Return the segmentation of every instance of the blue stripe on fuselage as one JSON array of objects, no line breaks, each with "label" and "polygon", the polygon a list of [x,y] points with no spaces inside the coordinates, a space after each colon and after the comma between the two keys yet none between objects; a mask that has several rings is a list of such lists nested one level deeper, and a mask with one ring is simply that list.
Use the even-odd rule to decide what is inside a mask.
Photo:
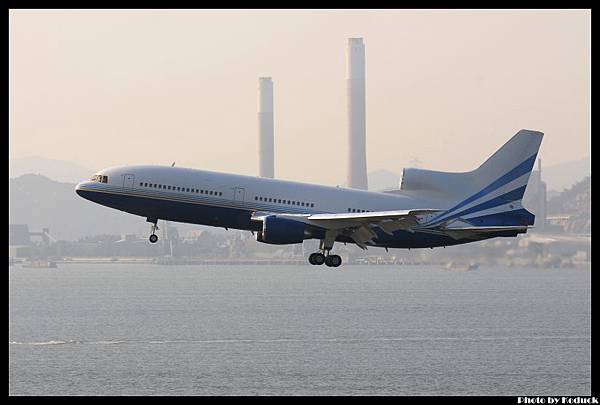
[{"label": "blue stripe on fuselage", "polygon": [[246,230],[252,230],[250,219],[253,211],[235,208],[166,199],[153,198],[122,193],[92,191],[78,188],[77,193],[84,198],[102,205],[144,217],[161,219],[171,221],[232,228]]}]

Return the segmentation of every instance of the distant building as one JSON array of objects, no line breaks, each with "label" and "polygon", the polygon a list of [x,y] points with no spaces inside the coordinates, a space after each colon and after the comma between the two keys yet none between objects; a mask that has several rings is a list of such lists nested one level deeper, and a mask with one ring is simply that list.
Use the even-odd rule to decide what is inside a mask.
[{"label": "distant building", "polygon": [[538,169],[531,172],[531,174],[523,200],[523,206],[535,215],[534,227],[538,230],[545,230],[547,223],[547,184],[542,180],[541,167],[541,159],[538,159]]},{"label": "distant building", "polygon": [[22,258],[29,257],[31,253],[31,242],[29,230],[28,225],[24,224],[9,224],[9,258]]},{"label": "distant building", "polygon": [[271,77],[260,77],[258,89],[258,106],[259,156],[259,177],[274,178],[274,129],[273,106],[273,82]]},{"label": "distant building", "polygon": [[9,224],[9,245],[30,245],[31,241],[29,232],[28,225],[24,224]]},{"label": "distant building", "polygon": [[547,217],[547,225],[550,225],[562,228],[563,229],[567,227],[569,223],[570,217],[569,215],[555,215]]},{"label": "distant building", "polygon": [[365,45],[362,38],[349,38],[346,50],[347,72],[346,76],[347,88],[347,99],[348,161],[347,184],[349,188],[368,190],[368,185],[366,155],[366,118]]}]

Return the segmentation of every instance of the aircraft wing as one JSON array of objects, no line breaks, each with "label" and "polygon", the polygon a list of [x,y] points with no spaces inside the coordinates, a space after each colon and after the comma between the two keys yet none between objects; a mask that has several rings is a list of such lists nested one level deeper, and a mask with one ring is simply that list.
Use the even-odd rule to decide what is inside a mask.
[{"label": "aircraft wing", "polygon": [[380,211],[372,212],[323,214],[278,214],[266,212],[256,212],[253,217],[257,219],[270,215],[297,220],[324,229],[332,235],[342,234],[348,236],[362,249],[366,249],[367,245],[374,244],[373,240],[377,235],[372,228],[379,227],[386,233],[391,235],[398,230],[405,230],[411,232],[418,232],[447,235],[455,239],[469,239],[478,240],[485,234],[502,232],[523,233],[527,231],[528,226],[475,226],[459,219],[454,219],[445,223],[431,227],[426,224],[439,213],[445,210],[435,209],[412,209],[408,210]]},{"label": "aircraft wing", "polygon": [[307,220],[321,227],[328,229],[337,229],[367,224],[376,224],[389,233],[397,229],[407,228],[415,225],[419,223],[417,216],[426,215],[436,213],[442,211],[437,209],[414,209],[410,210],[402,210],[352,213],[328,214],[313,214],[306,217]]},{"label": "aircraft wing", "polygon": [[329,230],[334,230],[349,235],[359,247],[366,249],[366,244],[370,243],[377,236],[371,227],[378,226],[386,233],[391,234],[395,231],[402,229],[411,230],[412,227],[422,222],[428,216],[442,211],[437,209],[413,209],[409,210],[381,211],[375,212],[350,213],[330,214],[314,214],[303,217],[307,223]]}]

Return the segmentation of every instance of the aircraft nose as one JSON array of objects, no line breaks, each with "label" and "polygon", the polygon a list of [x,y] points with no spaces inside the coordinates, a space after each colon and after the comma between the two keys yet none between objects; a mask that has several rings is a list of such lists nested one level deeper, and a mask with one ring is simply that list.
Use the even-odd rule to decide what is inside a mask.
[{"label": "aircraft nose", "polygon": [[76,185],[75,190],[76,194],[80,195],[78,196],[84,197],[84,192],[83,188],[84,186],[87,182],[83,181],[85,182],[81,182]]},{"label": "aircraft nose", "polygon": [[97,193],[95,193],[93,187],[94,181],[84,181],[77,184],[75,188],[75,193],[84,199],[96,202],[97,198]]}]

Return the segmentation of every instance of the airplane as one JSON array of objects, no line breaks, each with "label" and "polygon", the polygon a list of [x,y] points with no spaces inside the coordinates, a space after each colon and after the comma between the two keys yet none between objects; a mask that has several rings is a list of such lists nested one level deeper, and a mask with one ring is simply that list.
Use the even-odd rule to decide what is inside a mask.
[{"label": "airplane", "polygon": [[397,248],[425,248],[444,247],[498,237],[515,237],[533,227],[535,216],[522,206],[522,200],[543,136],[542,132],[522,129],[475,170],[455,173],[409,168],[403,170],[400,189],[386,192],[376,192],[201,170],[170,166],[124,166],[102,169],[88,181],[79,182],[75,190],[78,195],[95,203],[143,217],[151,224],[150,243],[157,243],[157,221],[163,220],[251,231],[259,242],[278,245],[302,243],[306,239],[320,239],[319,249],[308,257],[309,264],[337,267],[342,263],[341,257],[331,252],[335,242],[353,243],[363,249],[370,247]]}]

